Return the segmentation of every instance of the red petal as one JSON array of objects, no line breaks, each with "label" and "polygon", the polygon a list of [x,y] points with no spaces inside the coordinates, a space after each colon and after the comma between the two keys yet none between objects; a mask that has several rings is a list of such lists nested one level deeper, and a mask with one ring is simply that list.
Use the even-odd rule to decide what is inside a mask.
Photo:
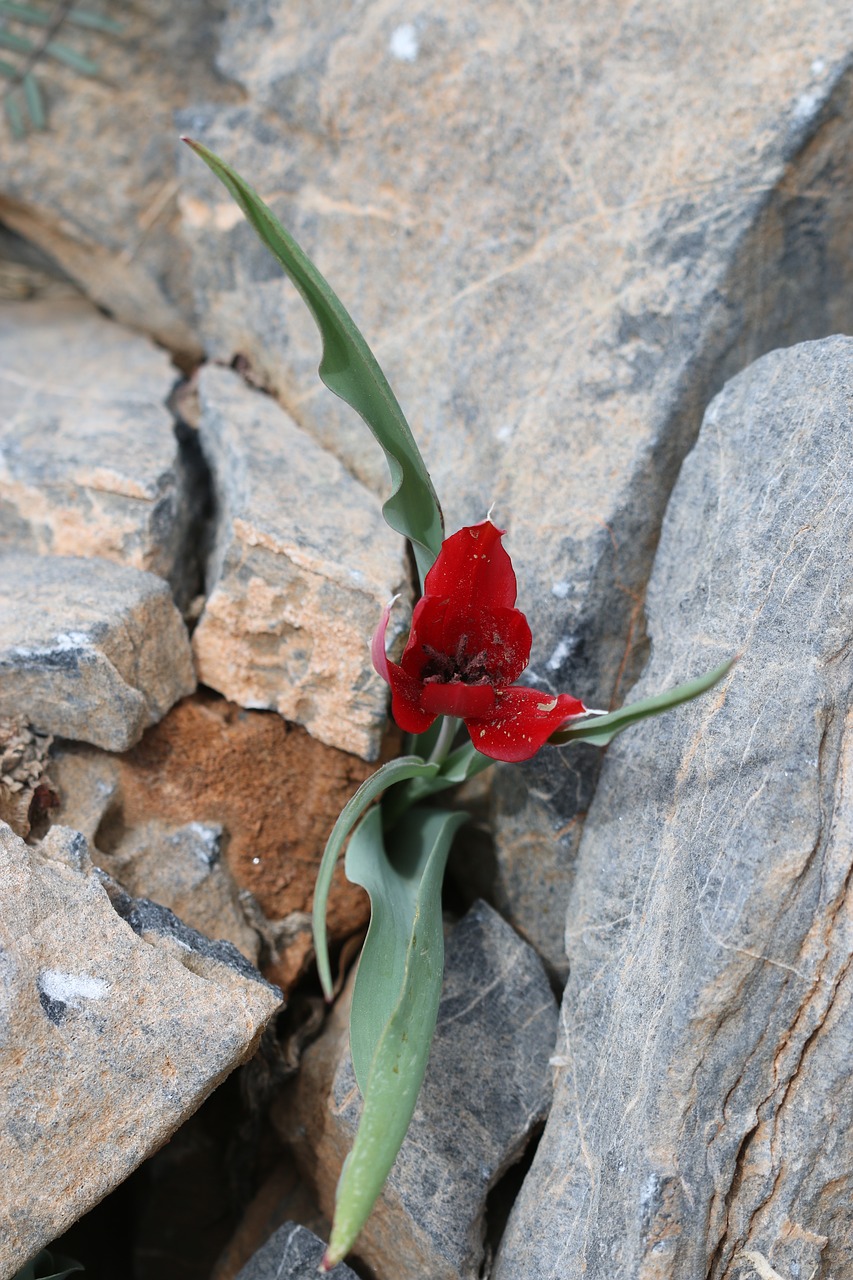
[{"label": "red petal", "polygon": [[449,683],[434,682],[423,685],[419,703],[423,709],[439,715],[448,715],[467,719],[473,716],[479,718],[493,715],[496,703],[496,692],[491,684],[467,685],[458,681]]},{"label": "red petal", "polygon": [[425,686],[416,678],[407,673],[402,667],[392,662],[387,662],[388,678],[392,692],[392,716],[397,725],[405,732],[416,734],[423,732],[430,727],[436,718],[436,712],[422,710],[421,696]]},{"label": "red petal", "polygon": [[462,645],[469,660],[483,654],[483,663],[491,680],[497,685],[508,685],[518,678],[528,663],[531,645],[531,632],[525,616],[518,610],[511,608],[476,610],[467,613],[457,612],[448,601],[424,597],[415,608],[411,631],[400,663],[411,676],[419,677],[424,667],[432,659],[425,645],[439,653],[455,656]]},{"label": "red petal", "polygon": [[555,696],[535,690],[519,687],[497,690],[497,703],[493,715],[484,719],[465,719],[474,746],[483,754],[499,761],[517,762],[529,759],[542,747],[550,735],[570,716],[583,713],[586,709],[581,701],[567,694]]},{"label": "red petal", "polygon": [[377,672],[386,682],[390,683],[389,672],[389,666],[385,646],[385,638],[391,610],[395,602],[399,597],[395,596],[384,608],[378,625],[373,635],[371,643],[371,657],[374,668]]},{"label": "red petal", "polygon": [[438,557],[427,575],[424,585],[424,595],[449,600],[454,610],[469,614],[483,608],[511,608],[516,602],[517,584],[510,558],[500,542],[503,534],[490,520],[473,526],[464,527],[443,542]]}]

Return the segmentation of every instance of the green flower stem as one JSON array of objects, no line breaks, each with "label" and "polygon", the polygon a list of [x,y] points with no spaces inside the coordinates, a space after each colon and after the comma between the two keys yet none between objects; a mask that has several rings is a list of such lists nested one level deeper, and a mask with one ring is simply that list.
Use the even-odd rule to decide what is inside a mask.
[{"label": "green flower stem", "polygon": [[438,736],[426,763],[443,764],[451,748],[460,723],[456,717],[442,717]]}]

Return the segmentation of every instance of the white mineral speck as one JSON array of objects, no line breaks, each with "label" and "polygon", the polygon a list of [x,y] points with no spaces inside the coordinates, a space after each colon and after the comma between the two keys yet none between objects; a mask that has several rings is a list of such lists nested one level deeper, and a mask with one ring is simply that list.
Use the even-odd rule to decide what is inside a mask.
[{"label": "white mineral speck", "polygon": [[83,974],[71,974],[49,969],[42,971],[39,977],[39,987],[47,997],[61,1002],[75,1009],[79,1009],[81,1000],[101,999],[109,991],[109,982]]},{"label": "white mineral speck", "polygon": [[557,670],[562,664],[571,651],[571,643],[569,639],[563,638],[557,645],[546,663],[546,667],[550,670]]},{"label": "white mineral speck", "polygon": [[389,43],[389,50],[393,57],[401,61],[416,62],[419,50],[419,46],[416,29],[413,24],[403,24],[396,28],[392,34]]}]

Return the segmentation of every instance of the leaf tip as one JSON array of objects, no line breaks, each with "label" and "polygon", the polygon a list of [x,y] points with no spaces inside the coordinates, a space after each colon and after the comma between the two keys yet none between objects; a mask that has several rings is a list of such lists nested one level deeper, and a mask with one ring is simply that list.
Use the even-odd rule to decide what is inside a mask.
[{"label": "leaf tip", "polygon": [[327,1247],[318,1268],[318,1272],[322,1274],[326,1274],[331,1271],[340,1259],[333,1258],[331,1254],[330,1247]]}]

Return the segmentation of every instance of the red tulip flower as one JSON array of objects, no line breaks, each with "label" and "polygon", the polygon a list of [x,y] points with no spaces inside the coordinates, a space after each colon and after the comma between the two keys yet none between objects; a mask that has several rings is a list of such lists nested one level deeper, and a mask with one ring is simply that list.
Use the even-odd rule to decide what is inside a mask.
[{"label": "red tulip flower", "polygon": [[442,714],[463,719],[476,749],[495,760],[516,762],[531,758],[556,730],[573,717],[588,714],[583,702],[567,694],[553,695],[513,684],[529,663],[531,632],[524,614],[515,607],[517,584],[510,558],[501,543],[503,533],[489,519],[479,524],[463,528],[444,541],[436,561],[425,578],[424,594],[414,609],[411,631],[399,664],[389,661],[384,648],[390,605],[385,609],[372,643],[373,665],[391,687],[393,720],[407,733],[422,733]]}]

